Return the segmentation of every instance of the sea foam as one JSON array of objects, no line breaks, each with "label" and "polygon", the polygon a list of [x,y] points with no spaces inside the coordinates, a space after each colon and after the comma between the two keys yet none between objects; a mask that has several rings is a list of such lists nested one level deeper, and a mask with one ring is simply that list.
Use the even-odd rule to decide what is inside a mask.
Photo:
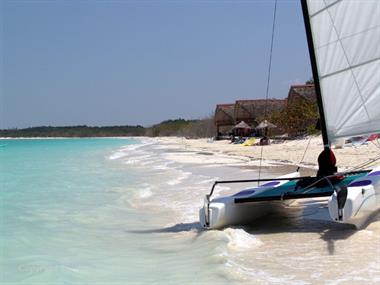
[{"label": "sea foam", "polygon": [[224,233],[227,235],[228,239],[228,248],[231,250],[245,250],[249,249],[251,250],[263,244],[262,241],[253,235],[249,233],[248,233],[242,229],[235,229],[229,228],[224,230]]}]

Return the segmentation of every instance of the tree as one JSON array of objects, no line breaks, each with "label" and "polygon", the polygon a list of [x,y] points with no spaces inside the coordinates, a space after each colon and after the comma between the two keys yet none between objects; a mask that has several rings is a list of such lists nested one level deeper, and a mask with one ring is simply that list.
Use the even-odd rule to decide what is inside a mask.
[{"label": "tree", "polygon": [[271,118],[272,122],[292,136],[297,135],[311,131],[316,129],[314,127],[319,116],[317,105],[316,103],[305,99],[301,97],[288,103],[287,107],[283,110],[279,112],[273,113]]},{"label": "tree", "polygon": [[312,76],[310,79],[305,82],[307,84],[314,84],[314,79]]}]

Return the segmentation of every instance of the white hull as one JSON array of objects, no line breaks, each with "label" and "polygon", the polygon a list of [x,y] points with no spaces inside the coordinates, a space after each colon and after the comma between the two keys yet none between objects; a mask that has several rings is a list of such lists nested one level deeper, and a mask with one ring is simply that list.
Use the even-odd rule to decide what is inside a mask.
[{"label": "white hull", "polygon": [[[362,227],[370,217],[380,209],[380,166],[372,171],[367,175],[352,181],[347,188],[347,197],[341,212],[341,219],[339,216],[337,195],[336,191],[328,200],[328,209],[332,221],[354,225],[358,228]],[[227,226],[248,224],[261,217],[273,213],[283,213],[289,209],[287,206],[292,200],[280,201],[269,201],[246,203],[235,203],[235,195],[212,199],[210,202],[206,201],[204,207],[199,210],[200,223],[203,227],[211,229],[219,229]],[[280,177],[283,178],[298,177],[299,173],[293,173]],[[289,181],[284,179],[277,187]],[[264,187],[258,191],[266,191]]]},{"label": "white hull", "polygon": [[[247,224],[261,217],[274,212],[281,212],[288,205],[290,201],[270,201],[250,203],[236,204],[234,196],[228,196],[226,197],[216,198],[210,201],[209,207],[206,200],[204,207],[199,210],[200,223],[203,227],[213,229],[219,229],[227,226]],[[281,177],[280,178],[286,177],[287,178],[299,177],[299,173],[295,172]],[[279,183],[277,187],[289,181],[290,180],[284,180]],[[263,187],[261,191],[265,191],[265,187]]]},{"label": "white hull", "polygon": [[261,202],[238,204],[234,204],[234,197],[225,197],[223,198],[217,199],[210,204],[210,215],[209,226],[206,225],[206,218],[205,211],[207,211],[207,207],[201,208],[199,212],[200,222],[203,227],[213,229],[220,229],[227,226],[248,224],[266,215],[274,213],[283,213],[285,212],[290,201],[289,200],[285,202],[281,201],[275,201]]},{"label": "white hull", "polygon": [[380,210],[380,167],[373,170],[367,175],[360,178],[350,183],[351,186],[347,187],[347,198],[341,212],[341,217],[339,217],[337,193],[335,191],[328,201],[328,207],[331,219],[336,222],[343,223],[352,224],[359,228],[363,226],[373,214]]}]

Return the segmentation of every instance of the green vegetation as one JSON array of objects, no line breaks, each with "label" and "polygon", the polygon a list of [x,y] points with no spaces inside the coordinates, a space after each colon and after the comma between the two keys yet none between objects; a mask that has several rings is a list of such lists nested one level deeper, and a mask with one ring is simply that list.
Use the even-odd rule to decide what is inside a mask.
[{"label": "green vegetation", "polygon": [[216,127],[214,123],[214,119],[212,115],[210,117],[200,120],[194,121],[192,122],[179,133],[179,135],[190,138],[199,138],[212,137],[216,135]]},{"label": "green vegetation", "polygon": [[146,134],[148,136],[181,136],[185,137],[194,138],[211,137],[215,135],[216,131],[216,126],[215,128],[213,117],[209,117],[201,120],[187,120],[181,119],[164,121],[147,129]]},{"label": "green vegetation", "polygon": [[22,129],[12,129],[0,130],[0,137],[81,137],[109,137],[132,136],[150,136],[154,137],[159,136],[172,136],[201,137],[210,137],[215,135],[215,129],[212,118],[208,118],[201,120],[188,120],[180,119],[164,121],[151,127],[146,128],[142,126],[112,126],[102,127],[76,126],[56,127],[48,126],[34,127]]},{"label": "green vegetation", "polygon": [[301,99],[294,101],[290,104],[285,109],[280,112],[273,113],[270,120],[285,132],[292,136],[297,136],[303,134],[314,134],[318,132],[315,128],[316,123],[319,117],[318,108],[316,103],[306,100]]},{"label": "green vegetation", "polygon": [[120,126],[98,127],[90,127],[85,125],[83,126],[52,127],[50,126],[34,127],[22,129],[16,129],[0,130],[0,137],[108,137],[131,136],[141,136],[145,134],[145,128],[141,126]]},{"label": "green vegetation", "polygon": [[153,126],[147,129],[146,134],[146,135],[155,137],[160,136],[172,136],[179,135],[180,132],[191,124],[191,123],[196,122],[191,120],[191,121],[186,120],[179,118],[181,119],[171,120],[167,120]]}]

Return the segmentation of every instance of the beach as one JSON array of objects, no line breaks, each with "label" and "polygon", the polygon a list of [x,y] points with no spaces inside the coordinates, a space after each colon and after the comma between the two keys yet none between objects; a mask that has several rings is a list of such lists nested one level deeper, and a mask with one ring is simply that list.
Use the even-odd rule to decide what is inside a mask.
[{"label": "beach", "polygon": [[[289,215],[267,217],[250,225],[229,227],[221,230],[204,230],[199,223],[198,212],[214,181],[222,179],[250,179],[258,177],[257,147],[244,147],[221,141],[209,143],[205,140],[188,140],[184,138],[125,138],[117,139],[1,140],[0,156],[6,170],[1,175],[4,187],[1,193],[2,219],[0,242],[3,257],[0,262],[3,273],[0,280],[6,284],[178,284],[374,284],[380,283],[380,215],[375,216],[369,225],[358,231],[351,227],[313,218],[316,214],[326,209],[326,200],[313,199],[289,205]],[[292,154],[298,160],[298,156],[293,153],[287,157],[274,151],[279,145],[264,146],[262,178],[275,177],[295,170],[295,166],[290,159]],[[215,189],[215,197],[234,193],[252,185],[222,185]],[[297,148],[302,151],[307,141],[292,146],[294,142],[285,143],[289,152]],[[302,168],[305,173],[316,169]]]},{"label": "beach", "polygon": [[[193,236],[195,248],[206,242],[216,247],[207,256],[207,267],[210,273],[215,269],[229,282],[239,284],[377,284],[380,280],[380,214],[376,215],[367,226],[359,231],[347,225],[332,223],[327,215],[327,199],[321,198],[309,199],[292,203],[289,207],[289,215],[269,217],[245,226],[235,226],[220,230],[203,231],[198,222],[198,209],[202,206],[204,195],[210,192],[213,181],[235,179],[254,179],[258,177],[260,146],[245,147],[231,144],[227,141],[212,141],[205,139],[167,138],[148,139],[150,146],[140,149],[146,152],[155,152],[155,147],[160,149],[160,155],[166,162],[167,170],[174,168],[181,171],[177,178],[168,183],[176,189],[164,203],[161,198],[168,189],[156,189],[161,195],[154,194],[144,201],[143,205],[155,205],[165,203],[172,212],[163,232],[174,232],[181,236]],[[309,139],[264,146],[261,177],[266,178],[278,176],[295,171]],[[376,154],[376,146],[369,144],[334,150],[342,170],[351,168],[350,162],[357,165],[370,158],[370,154]],[[322,147],[320,137],[312,137],[308,153],[301,169],[302,174],[315,174],[317,165],[315,161]],[[230,185],[215,188],[215,197],[232,194],[242,189],[249,188],[251,185]]]},{"label": "beach", "polygon": [[[163,144],[178,145],[185,149],[199,152],[206,151],[216,154],[222,154],[237,158],[247,163],[247,165],[256,166],[260,165],[260,159],[262,154],[262,165],[267,166],[278,166],[283,165],[296,166],[300,166],[304,168],[317,169],[318,165],[317,162],[318,156],[323,149],[322,136],[309,136],[303,139],[291,140],[265,146],[244,146],[237,144],[231,144],[229,140],[211,141],[208,139],[190,139],[170,137],[162,138],[157,139]],[[353,168],[365,162],[371,158],[379,157],[379,146],[373,143],[369,142],[359,145],[346,145],[345,147],[337,148],[333,145],[333,151],[336,157],[337,161],[338,170],[345,171]]]},{"label": "beach", "polygon": [[[378,244],[380,240],[380,214],[375,215],[363,229],[357,230],[349,226],[330,222],[327,212],[327,198],[315,198],[298,201],[291,204],[290,216],[282,217],[268,217],[251,225],[232,227],[219,231],[209,231],[203,235],[221,235],[225,234],[229,237],[226,263],[234,269],[229,273],[240,282],[250,284],[374,284],[380,282],[380,248]],[[323,146],[321,136],[314,136],[306,138],[262,147],[263,159],[260,163],[261,146],[246,146],[232,144],[228,141],[211,141],[207,139],[163,138],[156,139],[161,146],[178,149],[177,153],[166,156],[171,160],[184,165],[209,165],[211,169],[219,169],[217,179],[254,179],[258,177],[258,165],[262,165],[262,177],[266,178],[285,174],[296,170],[300,166],[301,175],[315,175],[317,168],[317,158]],[[342,148],[334,148],[338,166],[341,171],[348,170],[378,156],[379,150],[376,144],[367,143],[359,145],[347,145]],[[243,188],[225,187],[216,196],[235,193]],[[308,144],[308,149],[301,164],[300,161]],[[192,212],[191,217],[198,218]],[[211,180],[207,186],[211,187]]]}]

